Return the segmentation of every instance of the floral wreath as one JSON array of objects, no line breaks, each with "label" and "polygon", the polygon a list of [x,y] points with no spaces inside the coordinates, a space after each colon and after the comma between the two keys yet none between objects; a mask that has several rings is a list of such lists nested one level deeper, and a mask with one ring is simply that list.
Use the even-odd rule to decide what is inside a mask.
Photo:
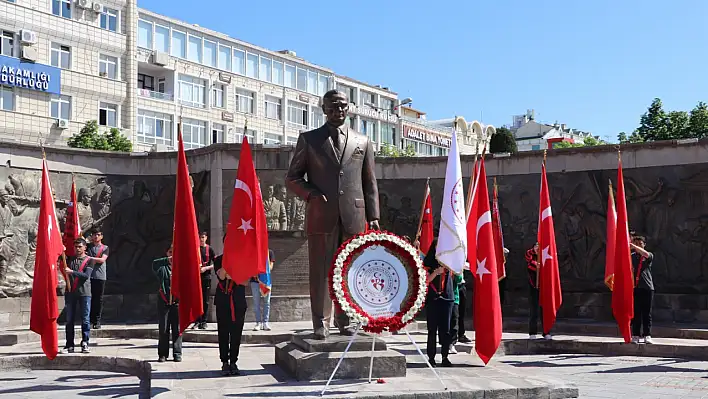
[{"label": "floral wreath", "polygon": [[[394,332],[400,330],[413,321],[424,305],[427,292],[427,286],[426,281],[427,275],[419,255],[419,251],[406,241],[393,233],[382,231],[370,231],[355,236],[341,245],[335,257],[329,274],[330,290],[330,295],[338,311],[344,312],[352,322],[361,324],[364,331],[371,333],[380,333],[384,331]],[[385,247],[401,260],[404,265],[413,265],[412,271],[409,267],[409,292],[413,292],[402,306],[401,310],[391,317],[374,317],[370,315],[352,300],[349,288],[344,281],[355,257],[365,249],[373,245]]]}]

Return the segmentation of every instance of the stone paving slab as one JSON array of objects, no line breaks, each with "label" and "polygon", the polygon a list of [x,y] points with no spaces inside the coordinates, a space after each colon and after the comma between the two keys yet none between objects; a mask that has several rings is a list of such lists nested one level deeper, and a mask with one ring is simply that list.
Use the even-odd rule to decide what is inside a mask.
[{"label": "stone paving slab", "polygon": [[[317,398],[325,382],[297,382],[290,378],[274,364],[274,351],[271,345],[242,345],[239,365],[245,375],[237,377],[222,377],[219,371],[220,366],[217,344],[185,342],[183,363],[156,363],[156,341],[149,339],[97,339],[89,357],[102,356],[110,359],[127,358],[150,362],[151,368],[151,393],[161,398],[178,398],[191,397],[206,398],[227,397],[256,398],[260,397],[283,398],[301,397],[306,398]],[[476,356],[461,356],[455,359],[457,368],[437,368],[449,389],[445,392],[404,335],[389,338],[401,353],[405,353],[408,364],[408,376],[404,378],[386,378],[384,383],[369,383],[359,380],[336,380],[326,397],[370,399],[397,398],[423,399],[428,398],[461,398],[577,397],[578,392],[575,387],[559,379],[540,373],[528,373],[522,369],[514,369],[495,360],[485,368]],[[21,353],[37,354],[39,348],[33,343],[0,348],[0,360],[16,357]],[[82,358],[88,356],[80,354],[60,355],[62,357]]]}]

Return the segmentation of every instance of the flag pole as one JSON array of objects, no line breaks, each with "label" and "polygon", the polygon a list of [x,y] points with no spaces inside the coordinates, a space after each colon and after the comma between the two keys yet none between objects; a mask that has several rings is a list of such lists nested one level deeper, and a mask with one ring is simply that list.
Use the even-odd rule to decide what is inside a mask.
[{"label": "flag pole", "polygon": [[[70,280],[66,274],[65,270],[68,266],[65,253],[65,247],[62,251],[61,259],[62,263],[61,274],[64,279],[67,291],[71,291],[71,284]],[[43,143],[41,141],[40,145],[42,154],[43,163],[46,163],[46,155]],[[53,204],[56,199],[52,198]],[[72,174],[72,184],[73,182],[73,172]],[[49,172],[47,169],[47,173]],[[49,176],[46,177],[49,178]],[[52,194],[53,196],[53,191]]]},{"label": "flag pole", "polygon": [[427,199],[428,196],[430,191],[429,186],[429,182],[430,178],[428,177],[426,181],[425,192],[422,202],[419,217],[419,221],[415,238],[415,240],[418,240],[421,234],[422,222],[424,215]]},{"label": "flag pole", "polygon": [[475,175],[479,152],[478,142],[475,148],[474,162],[473,164],[472,173],[470,177],[470,182],[466,204],[467,208],[467,219],[471,211],[472,201],[473,195],[475,188]]},{"label": "flag pole", "polygon": [[[182,116],[180,112],[180,114],[179,121],[177,126],[178,140],[178,145],[179,147],[179,143],[182,139],[181,128],[182,130]],[[169,305],[172,305],[173,299],[173,272],[171,272],[170,275],[170,284]],[[173,235],[172,246],[174,246],[174,224],[173,227]],[[172,263],[172,268],[174,268],[174,263]],[[174,257],[172,260],[174,261]],[[173,250],[174,252],[174,247]]]}]

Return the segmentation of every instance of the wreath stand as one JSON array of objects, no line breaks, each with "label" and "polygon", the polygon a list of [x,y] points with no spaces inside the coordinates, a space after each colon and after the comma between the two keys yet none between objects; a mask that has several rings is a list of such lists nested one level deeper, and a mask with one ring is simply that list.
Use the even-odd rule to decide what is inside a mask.
[{"label": "wreath stand", "polygon": [[[338,361],[324,388],[320,394],[320,396],[324,396],[341,364],[357,336],[362,325],[357,323],[354,332],[348,343],[348,344]],[[428,367],[434,374],[445,390],[448,391],[447,387],[435,369],[433,368],[428,359],[423,353],[419,346],[409,333],[406,326],[403,330],[411,343],[414,345],[417,351],[423,359]],[[372,341],[370,361],[368,383],[372,382],[373,365],[376,339],[379,334],[375,334]]]}]

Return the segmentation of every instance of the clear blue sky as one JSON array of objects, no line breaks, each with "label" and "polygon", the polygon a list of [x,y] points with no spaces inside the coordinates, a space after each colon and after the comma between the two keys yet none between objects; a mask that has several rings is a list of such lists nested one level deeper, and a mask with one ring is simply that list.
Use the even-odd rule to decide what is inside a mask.
[{"label": "clear blue sky", "polygon": [[708,22],[708,1],[700,0],[592,0],[440,0],[434,1],[412,0],[301,1],[187,0],[139,0],[140,7],[206,27],[272,50],[291,49],[307,60],[368,83],[386,86],[399,93],[400,98],[412,97],[416,108],[428,113],[428,119],[446,118],[458,115],[496,125],[511,124],[512,115],[534,108],[539,121],[564,123],[614,140],[619,131],[631,132],[654,97],[661,97],[667,110],[690,110],[699,100],[708,101]]}]

